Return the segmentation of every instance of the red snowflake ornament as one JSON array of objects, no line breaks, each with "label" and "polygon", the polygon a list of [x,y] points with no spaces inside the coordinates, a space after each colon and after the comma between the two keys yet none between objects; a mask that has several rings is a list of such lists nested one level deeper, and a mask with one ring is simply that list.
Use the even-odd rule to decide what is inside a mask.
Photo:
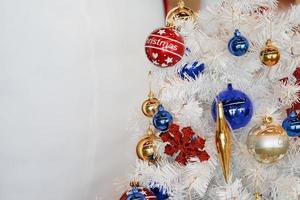
[{"label": "red snowflake ornament", "polygon": [[[295,71],[294,70],[293,75],[296,81],[295,80],[295,84],[300,85],[300,67],[297,67]],[[297,102],[294,102],[288,110],[287,108],[287,113],[291,113],[289,112],[300,110],[300,104],[297,100]],[[286,76],[285,78],[281,79],[282,83],[285,84],[287,83],[288,79]],[[300,90],[298,93],[298,97],[300,100]],[[300,117],[300,112],[297,113],[298,117]]]},{"label": "red snowflake ornament", "polygon": [[169,128],[168,132],[164,133],[160,136],[162,140],[164,143],[168,143],[165,147],[165,154],[172,156],[175,154],[177,155],[175,160],[179,163],[183,165],[185,165],[190,161],[191,163],[191,158],[199,158],[200,162],[209,160],[210,157],[208,153],[204,150],[205,145],[205,141],[202,137],[196,136],[191,127],[185,127],[180,130],[178,125],[174,124],[171,124]]}]

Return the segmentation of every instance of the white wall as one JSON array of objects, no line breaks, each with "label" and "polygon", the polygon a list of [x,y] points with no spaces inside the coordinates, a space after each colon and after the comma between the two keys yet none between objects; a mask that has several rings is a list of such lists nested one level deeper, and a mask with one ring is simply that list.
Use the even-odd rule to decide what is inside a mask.
[{"label": "white wall", "polygon": [[130,165],[135,157],[134,150],[128,139],[130,135],[125,131],[128,126],[128,120],[146,96],[146,74],[150,66],[144,54],[143,44],[147,35],[154,29],[162,25],[163,21],[162,4],[160,0],[132,0],[128,1],[80,0],[0,0],[0,200],[93,200],[97,199],[110,200],[117,199],[120,194],[116,193],[113,184],[118,177],[122,177],[130,171]]},{"label": "white wall", "polygon": [[123,153],[131,148],[124,132],[132,110],[137,106],[145,95],[146,84],[144,80],[148,65],[143,49],[143,45],[146,35],[154,28],[162,23],[162,5],[149,0],[118,1],[114,1],[82,0],[1,0],[0,5],[0,194],[0,200],[73,200],[96,199],[96,194],[104,200],[115,199],[120,195],[114,193],[113,183],[118,176],[123,176],[128,168],[129,160]]},{"label": "white wall", "polygon": [[[95,131],[94,135],[100,135],[96,140],[92,141],[95,149],[91,151],[93,158],[95,162],[91,162],[90,167],[91,174],[94,178],[89,193],[89,199],[92,199],[95,193],[104,200],[117,199],[120,197],[120,193],[115,192],[114,183],[123,178],[130,172],[135,163],[135,148],[130,140],[131,135],[127,130],[130,124],[128,123],[136,110],[140,108],[141,103],[147,94],[147,72],[151,66],[146,57],[144,51],[144,43],[147,36],[152,30],[163,25],[163,10],[161,1],[145,0],[120,1],[117,7],[115,1],[106,1],[105,6],[98,0],[90,0],[89,6],[90,22],[93,25],[91,29],[94,40],[94,61],[97,77],[95,110],[97,110],[95,127],[99,132]],[[100,9],[104,7],[109,9]]]}]

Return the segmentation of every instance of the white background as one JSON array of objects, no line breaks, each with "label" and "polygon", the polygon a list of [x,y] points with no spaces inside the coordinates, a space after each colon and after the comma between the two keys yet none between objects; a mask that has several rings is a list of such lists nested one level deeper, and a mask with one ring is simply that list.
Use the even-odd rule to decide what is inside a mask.
[{"label": "white background", "polygon": [[0,0],[0,200],[97,200],[115,200],[120,196],[114,188],[114,182],[129,173],[134,163],[135,154],[129,140],[130,136],[126,130],[129,125],[128,120],[146,96],[146,75],[150,65],[145,56],[143,46],[146,36],[154,29],[163,25],[163,13],[162,2],[158,0],[133,0],[127,1],[79,0]]}]

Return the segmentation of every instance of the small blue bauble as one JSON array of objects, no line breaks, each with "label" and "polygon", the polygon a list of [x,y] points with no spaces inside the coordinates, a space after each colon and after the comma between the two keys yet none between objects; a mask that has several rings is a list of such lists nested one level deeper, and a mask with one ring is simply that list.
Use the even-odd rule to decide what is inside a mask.
[{"label": "small blue bauble", "polygon": [[153,124],[155,128],[161,131],[167,131],[169,127],[169,124],[173,121],[173,117],[172,116],[169,112],[165,111],[162,105],[160,105],[159,104],[157,113],[153,116]]},{"label": "small blue bauble", "polygon": [[127,193],[127,195],[126,200],[146,200],[145,195],[138,190],[138,188],[134,187]]},{"label": "small blue bauble", "polygon": [[236,56],[240,56],[244,55],[247,51],[249,47],[249,43],[247,39],[241,35],[240,31],[237,28],[234,33],[234,36],[229,40],[228,44],[228,48],[231,54],[235,55]]},{"label": "small blue bauble", "polygon": [[282,126],[290,137],[296,137],[300,136],[300,120],[295,111],[292,111],[283,122],[282,125]]},{"label": "small blue bauble", "polygon": [[154,183],[150,183],[149,188],[150,186],[150,189],[154,194],[155,195],[157,200],[165,200],[169,198],[167,197],[169,197],[165,188],[161,185],[157,183],[153,182]]},{"label": "small blue bauble", "polygon": [[[251,101],[249,97],[244,93],[242,91],[236,90],[232,88],[232,84],[228,84],[228,88],[220,93],[219,94],[216,98],[220,100],[223,104],[225,118],[230,125],[232,129],[238,129],[247,125],[250,121],[252,117],[253,113],[253,106]],[[216,100],[214,100],[212,106],[212,115],[215,121],[216,119]]]},{"label": "small blue bauble", "polygon": [[185,79],[189,80],[191,78],[195,80],[204,69],[204,63],[201,63],[197,61],[194,62],[185,64],[183,67],[178,70],[178,72],[179,76],[183,79]]}]

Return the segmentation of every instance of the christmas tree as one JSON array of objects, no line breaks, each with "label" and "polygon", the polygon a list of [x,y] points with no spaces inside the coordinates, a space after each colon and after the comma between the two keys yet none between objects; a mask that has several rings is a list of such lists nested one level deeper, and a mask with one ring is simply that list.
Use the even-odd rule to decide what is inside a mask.
[{"label": "christmas tree", "polygon": [[149,94],[142,106],[142,112],[135,118],[136,124],[132,125],[131,132],[136,133],[136,147],[137,157],[136,168],[130,176],[131,187],[127,188],[120,199],[172,199],[181,200],[188,199],[237,200],[260,199],[296,200],[300,198],[300,116],[298,112],[300,106],[298,97],[300,76],[298,67],[300,63],[300,6],[293,6],[286,12],[278,12],[276,0],[228,0],[207,8],[196,14],[184,5],[182,1],[168,14],[165,27],[153,31],[148,38],[145,46],[148,59],[154,64],[151,68]]}]

